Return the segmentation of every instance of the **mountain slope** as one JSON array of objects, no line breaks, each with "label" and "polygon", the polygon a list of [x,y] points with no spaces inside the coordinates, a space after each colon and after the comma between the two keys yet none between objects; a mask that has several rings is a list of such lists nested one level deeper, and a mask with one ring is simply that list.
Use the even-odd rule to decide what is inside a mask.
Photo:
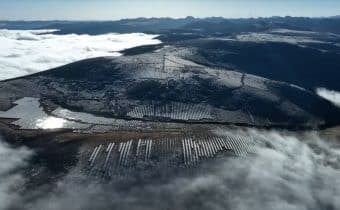
[{"label": "mountain slope", "polygon": [[[309,127],[332,125],[339,123],[340,110],[311,92],[287,83],[280,82],[244,73],[218,68],[213,68],[192,62],[182,57],[190,57],[192,54],[188,48],[180,48],[166,47],[156,52],[147,53],[131,56],[97,58],[81,61],[58,68],[26,77],[1,83],[0,90],[0,96],[4,99],[4,95],[14,97],[32,96],[39,97],[44,101],[53,101],[54,103],[73,110],[82,111],[107,116],[128,119],[138,119],[156,121],[202,122],[217,123],[229,123],[262,126]],[[30,94],[27,90],[27,83],[34,91],[34,95]],[[22,86],[26,88],[13,88]]]}]

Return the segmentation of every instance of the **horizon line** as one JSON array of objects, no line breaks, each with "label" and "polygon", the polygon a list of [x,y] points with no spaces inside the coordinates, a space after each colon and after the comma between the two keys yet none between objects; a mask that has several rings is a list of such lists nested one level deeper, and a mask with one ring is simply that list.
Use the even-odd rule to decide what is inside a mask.
[{"label": "horizon line", "polygon": [[155,16],[145,17],[147,16],[134,17],[115,19],[0,19],[1,22],[42,22],[53,21],[68,22],[66,21],[73,22],[109,22],[125,20],[146,19],[172,19],[177,20],[189,18],[200,19],[219,18],[235,20],[238,19],[257,19],[278,18],[301,18],[320,19],[335,18],[339,17],[340,19],[340,15],[322,16],[294,16],[288,15],[282,16],[278,15],[268,16],[246,17],[236,17],[214,16],[210,16],[198,17],[192,16],[188,15],[190,16],[177,17],[161,16]]}]

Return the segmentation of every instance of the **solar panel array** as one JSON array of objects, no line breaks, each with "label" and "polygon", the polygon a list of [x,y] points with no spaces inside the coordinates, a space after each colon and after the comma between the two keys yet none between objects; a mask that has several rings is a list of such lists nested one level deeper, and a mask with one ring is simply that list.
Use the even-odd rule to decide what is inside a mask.
[{"label": "solar panel array", "polygon": [[235,156],[243,157],[256,152],[254,144],[251,137],[247,137],[239,135],[233,135],[230,134],[221,136],[201,136],[178,138],[150,139],[142,139],[117,142],[111,142],[97,145],[91,148],[86,152],[87,160],[86,166],[87,172],[90,176],[100,177],[105,179],[122,180],[128,179],[137,170],[141,171],[146,170],[152,171],[163,170],[179,167],[185,168],[194,167],[203,161],[215,158],[219,154],[227,154]]}]

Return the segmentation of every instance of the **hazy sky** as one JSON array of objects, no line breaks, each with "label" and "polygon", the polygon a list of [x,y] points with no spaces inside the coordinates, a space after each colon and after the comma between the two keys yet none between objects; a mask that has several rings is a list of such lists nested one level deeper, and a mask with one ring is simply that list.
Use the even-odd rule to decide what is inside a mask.
[{"label": "hazy sky", "polygon": [[141,17],[158,17],[162,16],[177,17],[193,16],[198,17],[216,16],[233,17],[238,17],[279,16],[291,15],[292,16],[331,16],[340,14],[340,0],[0,0],[0,19],[21,20],[71,19],[76,20],[84,20],[88,19],[97,20],[108,20],[124,18]]}]

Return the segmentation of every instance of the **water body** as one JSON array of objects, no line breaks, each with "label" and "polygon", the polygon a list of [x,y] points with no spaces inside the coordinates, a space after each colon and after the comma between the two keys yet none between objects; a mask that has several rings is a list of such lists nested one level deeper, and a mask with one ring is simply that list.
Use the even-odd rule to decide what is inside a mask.
[{"label": "water body", "polygon": [[16,119],[11,124],[19,126],[20,129],[34,129],[32,130],[41,129],[70,129],[83,132],[97,132],[101,133],[119,129],[129,129],[148,128],[150,125],[144,122],[135,120],[128,121],[128,120],[119,119],[102,117],[82,112],[74,112],[60,107],[56,109],[49,115],[42,108],[38,98],[24,97],[14,102],[15,106],[6,111],[0,111],[0,118]]},{"label": "water body", "polygon": [[80,129],[84,129],[89,127],[89,125],[67,120],[66,119],[50,116],[46,114],[41,106],[38,98],[25,97],[14,102],[17,105],[6,111],[0,111],[0,117],[3,118],[18,119],[11,123],[18,126],[22,129],[56,129],[63,128]]}]

